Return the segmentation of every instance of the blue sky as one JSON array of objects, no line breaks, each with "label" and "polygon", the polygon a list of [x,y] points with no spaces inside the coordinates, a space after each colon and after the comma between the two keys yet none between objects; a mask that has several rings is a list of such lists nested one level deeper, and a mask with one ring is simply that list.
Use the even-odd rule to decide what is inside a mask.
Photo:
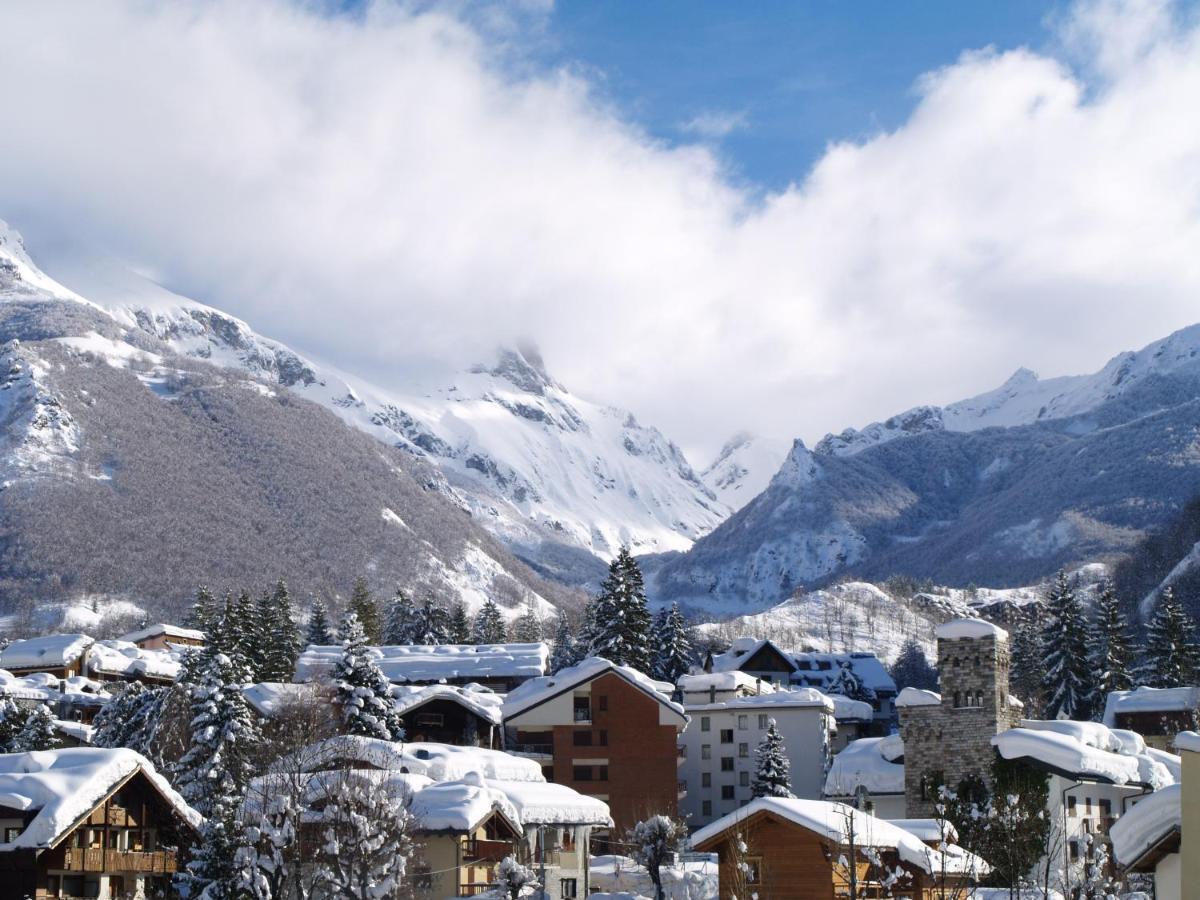
[{"label": "blue sky", "polygon": [[698,132],[685,126],[699,117],[732,118],[737,125],[716,141],[735,178],[775,190],[801,178],[831,140],[858,140],[902,125],[916,102],[913,85],[922,73],[953,63],[964,50],[991,46],[1004,50],[1025,45],[1037,49],[1051,38],[1045,22],[1060,13],[1062,5],[1028,0],[997,2],[888,2],[877,0],[850,3],[765,1],[752,3],[610,0],[559,0],[551,15],[542,57],[549,63],[582,66],[599,90],[630,119],[664,141],[696,140]]}]

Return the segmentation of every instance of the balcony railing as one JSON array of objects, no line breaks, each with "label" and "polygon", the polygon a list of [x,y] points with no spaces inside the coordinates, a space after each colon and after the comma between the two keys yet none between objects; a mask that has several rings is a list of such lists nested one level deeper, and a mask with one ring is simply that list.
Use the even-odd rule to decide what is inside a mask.
[{"label": "balcony railing", "polygon": [[470,839],[463,842],[463,863],[474,863],[497,862],[513,852],[513,846],[511,842]]},{"label": "balcony railing", "polygon": [[577,723],[583,723],[592,721],[592,716],[590,708],[574,708],[574,721]]},{"label": "balcony railing", "polygon": [[553,756],[553,743],[519,743],[509,747],[508,752],[519,754],[535,755],[540,756]]},{"label": "balcony railing", "polygon": [[177,859],[175,851],[124,851],[69,848],[65,850],[63,867],[65,871],[100,872],[132,872],[156,874],[169,874],[177,871]]},{"label": "balcony railing", "polygon": [[463,897],[470,896],[474,896],[486,893],[496,885],[489,883],[465,883],[459,886],[458,891],[458,895]]}]

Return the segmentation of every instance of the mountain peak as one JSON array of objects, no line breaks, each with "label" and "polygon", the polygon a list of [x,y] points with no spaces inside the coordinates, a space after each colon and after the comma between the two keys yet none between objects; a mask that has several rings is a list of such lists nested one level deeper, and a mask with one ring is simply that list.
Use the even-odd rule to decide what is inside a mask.
[{"label": "mountain peak", "polygon": [[519,389],[528,393],[543,396],[548,388],[564,390],[548,373],[539,350],[533,343],[522,341],[515,347],[499,347],[497,364],[490,369],[481,365],[473,367],[471,371],[478,373],[487,373],[506,380]]}]

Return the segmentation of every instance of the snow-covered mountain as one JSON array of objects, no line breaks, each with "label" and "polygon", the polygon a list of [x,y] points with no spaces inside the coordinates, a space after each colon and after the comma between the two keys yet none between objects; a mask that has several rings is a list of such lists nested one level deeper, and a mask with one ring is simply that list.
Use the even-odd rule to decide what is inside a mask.
[{"label": "snow-covered mountain", "polygon": [[764,489],[787,455],[788,449],[786,443],[740,431],[726,442],[714,460],[701,474],[702,480],[721,502],[732,511],[738,510]]}]

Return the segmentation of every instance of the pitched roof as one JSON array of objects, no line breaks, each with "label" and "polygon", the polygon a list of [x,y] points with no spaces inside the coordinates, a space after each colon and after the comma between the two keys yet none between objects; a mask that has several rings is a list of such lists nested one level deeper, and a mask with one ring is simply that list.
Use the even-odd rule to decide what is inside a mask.
[{"label": "pitched roof", "polygon": [[1162,788],[1140,800],[1114,823],[1110,830],[1114,859],[1122,866],[1128,868],[1137,864],[1181,827],[1182,786],[1177,784]]},{"label": "pitched roof", "polygon": [[131,677],[143,676],[173,681],[178,677],[181,667],[181,661],[178,654],[170,650],[156,650],[142,649],[132,642],[123,640],[105,640],[95,642],[89,651],[86,664],[87,671],[98,674]]},{"label": "pitched roof", "polygon": [[525,712],[553,698],[611,672],[670,710],[685,723],[687,718],[683,707],[672,701],[664,691],[669,692],[673,686],[664,682],[658,682],[631,667],[617,665],[601,657],[591,657],[578,664],[564,669],[553,675],[530,680],[508,693],[502,709],[505,722],[518,717]]},{"label": "pitched roof", "polygon": [[869,737],[852,741],[840,752],[834,756],[825,784],[823,793],[828,797],[850,797],[861,787],[875,795],[888,794],[901,795],[905,792],[904,779],[905,772],[903,760],[904,748],[900,735],[893,734],[885,737]]},{"label": "pitched roof", "polygon": [[1170,688],[1155,688],[1142,686],[1130,691],[1112,691],[1107,695],[1102,722],[1109,727],[1115,727],[1116,715],[1122,714],[1181,712],[1200,709],[1200,686],[1189,686]]},{"label": "pitched roof", "polygon": [[[388,680],[399,683],[435,683],[446,680],[468,678],[475,680],[491,678],[532,678],[544,675],[549,663],[549,647],[544,642],[479,645],[389,645],[368,647],[368,652]],[[342,645],[310,645],[298,658],[295,673],[296,681],[308,681],[324,677],[342,656]]]},{"label": "pitched roof", "polygon": [[0,652],[0,668],[8,669],[51,668],[60,668],[72,665],[82,656],[93,643],[93,639],[86,634],[56,634],[12,642]]},{"label": "pitched roof", "polygon": [[452,702],[490,723],[498,725],[502,722],[501,709],[503,699],[500,695],[483,689],[473,690],[467,687],[437,684],[428,686],[398,687],[393,690],[397,712],[403,717],[432,702],[442,700]]},{"label": "pitched roof", "polygon": [[203,631],[187,628],[166,623],[157,623],[121,636],[118,640],[135,643],[161,635],[168,639],[172,638],[205,641],[205,635]]},{"label": "pitched roof", "polygon": [[1004,759],[1025,759],[1045,769],[1075,780],[1100,781],[1119,785],[1130,784],[1160,788],[1176,782],[1179,769],[1179,758],[1161,751],[1151,753],[1138,736],[1130,732],[1116,732],[1099,723],[1062,720],[1022,720],[1020,726],[995,735],[990,741]]}]

